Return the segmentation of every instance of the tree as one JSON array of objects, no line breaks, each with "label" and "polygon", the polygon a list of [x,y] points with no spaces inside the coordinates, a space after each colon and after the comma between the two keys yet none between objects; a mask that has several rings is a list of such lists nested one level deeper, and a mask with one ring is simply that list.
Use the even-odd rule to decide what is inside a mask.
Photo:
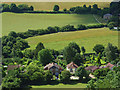
[{"label": "tree", "polygon": [[37,45],[35,50],[34,51],[35,58],[39,57],[38,56],[38,52],[43,49],[45,49],[44,45],[42,44],[44,43],[39,42]]},{"label": "tree", "polygon": [[84,30],[88,28],[84,25],[81,24],[77,26],[77,30]]},{"label": "tree", "polygon": [[77,52],[74,58],[74,61],[73,62],[79,66],[79,64],[80,66],[82,62],[83,64],[83,60],[82,56],[78,53]]},{"label": "tree", "polygon": [[61,76],[60,80],[64,83],[69,83],[71,74],[69,73],[71,72],[65,70],[61,72]]},{"label": "tree", "polygon": [[78,67],[75,73],[76,76],[78,76],[80,81],[84,80],[83,79],[83,77],[84,77],[88,78],[89,76],[88,72],[84,69],[84,66],[79,66],[81,67]]},{"label": "tree", "polygon": [[110,71],[110,69],[108,68],[100,68],[102,69],[98,69],[94,71],[93,75],[98,78],[102,77],[107,75],[108,71]]},{"label": "tree", "polygon": [[59,6],[58,5],[54,5],[53,11],[59,11]]},{"label": "tree", "polygon": [[93,7],[93,9],[98,9],[98,5],[96,4],[94,4]]},{"label": "tree", "polygon": [[9,12],[10,10],[9,5],[7,4],[2,4],[3,10],[1,11],[5,12]]},{"label": "tree", "polygon": [[106,26],[108,26],[110,30],[113,29],[116,24],[115,22],[108,22],[110,23]]},{"label": "tree", "polygon": [[21,82],[20,78],[12,77],[14,76],[8,76],[10,77],[5,77],[2,82],[2,88],[19,88],[21,83]]},{"label": "tree", "polygon": [[12,3],[11,2],[10,7],[11,12],[18,12],[18,6],[17,8],[16,4]]},{"label": "tree", "polygon": [[30,6],[30,10],[33,11],[34,11],[34,7],[32,6]]},{"label": "tree", "polygon": [[67,63],[69,63],[74,60],[74,56],[76,55],[77,51],[73,48],[69,46],[68,46],[64,48],[63,53],[63,57],[65,61],[66,59]]},{"label": "tree", "polygon": [[73,48],[78,52],[76,53],[78,53],[82,52],[80,51],[80,47],[74,42],[71,42],[67,45]]},{"label": "tree", "polygon": [[32,59],[34,57],[33,54],[33,50],[27,49],[25,49],[24,53],[23,51],[24,57]]},{"label": "tree", "polygon": [[62,10],[65,12],[68,10],[65,8]]},{"label": "tree", "polygon": [[44,80],[44,75],[43,77],[44,72],[43,67],[38,67],[38,65],[36,63],[32,62],[26,67],[26,72],[24,73],[28,74],[29,80],[35,82],[36,81],[40,81],[41,84]]},{"label": "tree", "polygon": [[116,59],[117,57],[117,53],[116,55],[117,51],[117,48],[110,43],[108,43],[108,45],[105,49],[105,54],[108,61],[112,61]]},{"label": "tree", "polygon": [[49,83],[53,77],[53,76],[52,72],[47,70],[46,72],[45,70],[45,76],[44,74],[45,80],[48,84]]},{"label": "tree", "polygon": [[98,53],[102,53],[104,50],[104,46],[100,44],[96,44],[93,49],[93,51],[95,51],[98,55]]},{"label": "tree", "polygon": [[49,50],[47,49],[42,49],[42,50],[38,52],[38,58],[40,61],[44,66],[49,63],[53,61],[53,57]]},{"label": "tree", "polygon": [[84,56],[86,50],[85,49],[83,45],[81,48],[81,50]]},{"label": "tree", "polygon": [[15,31],[11,31],[8,35],[8,36],[12,36],[16,38],[17,36],[16,32]]},{"label": "tree", "polygon": [[29,9],[28,5],[24,4],[19,4],[18,6],[19,10],[24,11],[30,10]]}]

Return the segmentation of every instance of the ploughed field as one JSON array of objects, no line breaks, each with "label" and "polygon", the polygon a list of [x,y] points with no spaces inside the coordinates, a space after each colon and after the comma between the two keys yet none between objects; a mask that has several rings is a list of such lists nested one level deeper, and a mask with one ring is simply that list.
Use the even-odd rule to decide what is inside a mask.
[{"label": "ploughed field", "polygon": [[44,29],[48,27],[49,26],[57,26],[61,27],[69,24],[74,25],[83,24],[87,25],[90,24],[94,24],[98,23],[95,19],[92,14],[79,14],[81,15],[75,14],[37,14],[23,13],[25,14],[21,13],[9,13],[4,12],[3,14],[2,12],[2,36],[5,35],[6,35],[11,31],[20,32],[24,32],[28,30],[28,29],[37,30],[35,29],[40,29],[44,28]]},{"label": "ploughed field", "polygon": [[[54,6],[55,5],[59,5],[60,9],[61,10],[65,9],[63,8],[70,9],[71,7],[80,6],[84,6],[82,5],[86,4],[86,6],[92,5],[91,6],[94,4],[97,4],[99,8],[109,7],[110,2],[103,2],[105,3],[101,2],[13,2],[18,5],[21,4],[26,4],[30,6],[32,5],[34,8],[34,10],[45,10],[43,11],[47,10],[52,11]],[[4,3],[11,4],[11,2],[10,2],[6,2]]]},{"label": "ploughed field", "polygon": [[71,42],[73,41],[77,43],[80,46],[84,46],[86,50],[86,52],[93,52],[93,47],[97,44],[104,44],[102,45],[107,46],[108,43],[112,43],[114,45],[118,46],[118,31],[112,31],[107,28],[99,28],[97,29],[91,29],[79,31],[67,32],[62,32],[51,34],[44,35],[32,37],[26,39],[26,42],[27,40],[29,44],[31,49],[34,49],[39,42],[42,42],[46,48],[48,48],[58,50],[62,49],[66,46]]}]

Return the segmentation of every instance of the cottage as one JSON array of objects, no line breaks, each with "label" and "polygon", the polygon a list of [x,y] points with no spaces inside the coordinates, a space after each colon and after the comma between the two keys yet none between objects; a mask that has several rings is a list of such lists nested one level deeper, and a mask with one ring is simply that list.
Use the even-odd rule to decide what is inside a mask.
[{"label": "cottage", "polygon": [[112,14],[105,14],[103,17],[104,20],[109,20],[112,16]]},{"label": "cottage", "polygon": [[47,64],[44,68],[44,70],[50,70],[53,74],[54,75],[58,76],[59,74],[59,72],[60,74],[62,70],[63,70],[61,66],[60,66],[55,63],[51,63]]},{"label": "cottage", "polygon": [[74,62],[71,62],[71,63],[67,65],[66,69],[69,71],[70,71],[70,73],[74,74],[76,71],[78,67]]},{"label": "cottage", "polygon": [[96,66],[89,66],[84,69],[92,72],[93,72],[98,69],[100,68]]},{"label": "cottage", "polygon": [[108,63],[105,67],[105,68],[109,68],[111,71],[114,65],[110,63]]}]

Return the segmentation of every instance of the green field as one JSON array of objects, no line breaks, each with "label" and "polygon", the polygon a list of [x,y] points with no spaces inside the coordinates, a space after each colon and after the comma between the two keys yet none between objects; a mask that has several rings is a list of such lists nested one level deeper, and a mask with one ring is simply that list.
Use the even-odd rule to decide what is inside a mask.
[{"label": "green field", "polygon": [[[34,88],[86,88],[86,86],[87,84],[82,83],[72,84],[74,85],[70,84],[65,84],[59,83],[61,84],[53,85],[45,85],[35,86],[35,85],[31,87]],[[31,90],[32,90],[32,89],[31,88]]]},{"label": "green field", "polygon": [[[83,6],[85,3],[88,7],[89,5],[98,4],[98,7],[102,8],[105,7],[109,7],[110,2],[103,2],[105,3],[101,2],[13,2],[17,4],[17,5],[20,4],[26,4],[30,6],[32,5],[34,8],[34,10],[53,10],[54,5],[59,5],[61,11],[62,10],[65,8],[69,9],[69,8],[77,6]],[[7,4],[11,4],[11,2],[6,2]]]},{"label": "green field", "polygon": [[93,24],[98,23],[95,19],[92,14],[80,14],[82,15],[74,14],[34,14],[26,13],[28,14],[24,13],[26,14],[12,13],[2,13],[2,35],[6,35],[11,31],[20,32],[24,32],[28,30],[29,29],[35,29],[33,30],[38,29],[47,28],[49,26],[58,26],[60,27],[68,24],[75,25],[75,26],[79,24]]},{"label": "green field", "polygon": [[58,50],[62,49],[66,46],[69,45],[67,44],[73,41],[75,42],[80,46],[84,46],[86,48],[86,52],[93,52],[92,48],[97,44],[103,44],[104,46],[108,46],[107,45],[109,42],[113,44],[114,45],[118,46],[118,32],[116,31],[112,31],[107,28],[101,28],[97,29],[92,29],[80,31],[68,32],[61,32],[53,34],[45,35],[37,36],[26,39],[29,43],[29,44],[31,47],[31,49],[34,49],[36,45],[40,42],[42,42],[46,48],[54,49]]}]

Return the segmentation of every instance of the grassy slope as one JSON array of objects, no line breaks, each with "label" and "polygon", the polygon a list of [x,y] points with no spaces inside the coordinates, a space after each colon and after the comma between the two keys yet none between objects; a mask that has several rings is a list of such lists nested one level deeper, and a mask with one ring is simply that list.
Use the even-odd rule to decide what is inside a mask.
[{"label": "grassy slope", "polygon": [[29,29],[36,29],[47,28],[49,26],[60,26],[60,27],[65,25],[68,24],[76,25],[81,24],[92,24],[97,23],[92,14],[83,14],[79,15],[75,14],[23,14],[7,13],[2,13],[2,35],[7,35],[10,31],[23,32],[28,30]]},{"label": "grassy slope", "polygon": [[59,83],[61,84],[53,85],[44,85],[36,86],[32,86],[32,88],[86,88],[86,86],[87,84],[82,83],[72,84],[74,85],[70,84],[65,84]]},{"label": "grassy slope", "polygon": [[101,28],[97,29],[92,29],[83,31],[67,32],[61,32],[53,34],[38,36],[33,37],[26,39],[29,43],[32,49],[34,49],[38,42],[42,42],[46,48],[54,49],[58,50],[63,49],[66,45],[67,47],[68,43],[72,42],[72,41],[76,42],[79,46],[84,46],[86,48],[86,52],[93,52],[92,49],[96,44],[103,44],[104,46],[108,46],[107,45],[109,42],[113,44],[113,45],[117,45],[118,47],[118,32],[116,31],[111,31],[107,28]]},{"label": "grassy slope", "polygon": [[[62,9],[66,8],[68,9],[75,6],[83,6],[85,3],[88,7],[88,5],[99,4],[97,5],[101,8],[105,7],[109,7],[109,2],[103,2],[105,3],[101,2],[14,2],[18,5],[19,4],[26,4],[30,6],[30,5],[34,6],[34,9],[37,10],[53,10],[54,5],[56,4],[60,6],[60,10],[64,10]],[[9,4],[11,3],[9,2],[5,2]]]}]

